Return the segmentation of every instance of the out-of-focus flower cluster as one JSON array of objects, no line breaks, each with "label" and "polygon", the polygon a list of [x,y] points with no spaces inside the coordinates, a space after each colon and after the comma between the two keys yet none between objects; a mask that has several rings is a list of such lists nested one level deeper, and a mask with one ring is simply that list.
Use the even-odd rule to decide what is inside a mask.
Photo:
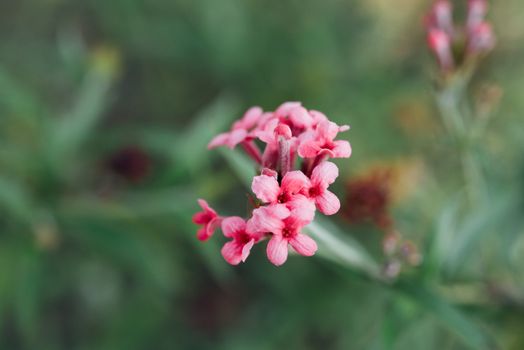
[{"label": "out-of-focus flower cluster", "polygon": [[461,66],[473,63],[480,57],[484,55],[494,47],[495,43],[495,36],[493,32],[491,24],[485,20],[488,8],[487,0],[468,0],[466,21],[464,25],[456,25],[453,20],[453,10],[451,2],[447,0],[435,0],[431,9],[425,19],[425,23],[427,30],[427,37],[428,45],[435,56],[442,71],[446,73],[452,72]]},{"label": "out-of-focus flower cluster", "polygon": [[202,226],[196,235],[202,242],[210,238],[216,229],[220,227],[225,237],[231,239],[222,247],[222,255],[229,264],[236,265],[246,260],[252,247],[265,239],[269,239],[266,250],[268,258],[274,265],[280,266],[287,260],[289,244],[299,255],[310,256],[315,254],[318,246],[313,239],[302,232],[303,228],[313,220],[317,209],[325,215],[335,214],[340,209],[340,201],[328,188],[338,176],[338,168],[328,158],[348,158],[351,154],[350,142],[343,140],[336,140],[338,133],[350,129],[347,125],[340,126],[330,120],[321,112],[304,108],[299,102],[285,102],[273,112],[265,112],[259,107],[250,108],[242,118],[234,123],[230,131],[218,135],[207,145],[210,149],[220,146],[234,148],[239,145],[257,165],[260,171],[252,180],[252,190],[257,199],[255,207],[248,219],[235,216],[225,217],[217,214],[204,200],[200,199],[199,203],[203,210],[192,217],[195,223]]}]

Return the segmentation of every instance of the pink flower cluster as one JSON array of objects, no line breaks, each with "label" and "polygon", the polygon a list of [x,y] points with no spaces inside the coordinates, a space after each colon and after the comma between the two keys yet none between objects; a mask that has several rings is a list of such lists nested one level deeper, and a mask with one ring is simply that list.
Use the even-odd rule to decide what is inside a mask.
[{"label": "pink flower cluster", "polygon": [[442,70],[446,72],[453,71],[459,63],[474,59],[490,51],[495,46],[495,37],[491,25],[484,20],[488,9],[487,0],[468,0],[467,17],[466,22],[464,26],[455,26],[453,22],[453,14],[451,2],[448,0],[435,0],[429,14],[425,17],[425,22],[427,29],[427,37],[428,45],[435,56]]},{"label": "pink flower cluster", "polygon": [[242,118],[234,123],[230,131],[218,135],[207,145],[210,149],[220,146],[232,148],[240,146],[259,168],[259,174],[253,178],[251,188],[257,199],[250,218],[246,219],[237,216],[225,217],[220,216],[203,200],[198,200],[203,211],[196,214],[193,218],[194,223],[203,226],[196,235],[203,242],[211,237],[216,228],[220,227],[225,237],[231,238],[223,247],[221,252],[225,260],[232,265],[236,265],[246,260],[252,247],[265,239],[269,239],[266,250],[268,258],[274,265],[280,266],[287,260],[289,244],[299,255],[310,256],[315,254],[318,246],[313,239],[301,231],[313,220],[317,209],[325,215],[335,214],[340,208],[340,201],[328,188],[338,176],[338,168],[328,158],[348,158],[351,154],[350,142],[343,140],[336,140],[338,133],[349,129],[348,125],[340,126],[330,120],[321,112],[306,109],[298,102],[285,102],[273,112],[265,112],[259,107],[250,108]]}]

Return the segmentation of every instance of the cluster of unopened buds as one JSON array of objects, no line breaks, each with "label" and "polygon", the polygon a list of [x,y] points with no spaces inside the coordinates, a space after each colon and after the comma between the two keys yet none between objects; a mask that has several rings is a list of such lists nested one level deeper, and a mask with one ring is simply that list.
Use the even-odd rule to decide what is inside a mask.
[{"label": "cluster of unopened buds", "polygon": [[275,265],[282,265],[288,258],[288,244],[300,255],[313,256],[317,250],[317,244],[312,238],[302,232],[303,228],[312,222],[317,209],[325,215],[335,214],[340,209],[340,201],[328,188],[338,176],[338,168],[328,158],[348,158],[351,154],[351,148],[348,141],[335,139],[338,133],[349,129],[348,125],[340,126],[330,120],[321,112],[306,109],[298,102],[285,102],[273,112],[265,112],[259,107],[251,107],[241,119],[234,123],[230,131],[216,136],[208,145],[210,149],[220,146],[234,148],[239,145],[255,163],[259,171],[258,175],[253,177],[251,189],[257,198],[250,217],[246,219],[237,216],[223,217],[210,207],[205,200],[200,199],[199,203],[203,210],[194,215],[193,222],[202,226],[197,233],[197,238],[203,241],[210,239],[216,229],[220,227],[225,237],[230,239],[223,247],[221,252],[225,260],[232,265],[236,265],[246,260],[252,247],[265,239],[269,239],[266,250],[268,259]]},{"label": "cluster of unopened buds", "polygon": [[415,267],[420,265],[422,261],[422,257],[416,245],[410,240],[404,239],[400,233],[394,229],[390,229],[383,238],[382,245],[383,252],[385,256],[385,260],[383,268],[383,272],[386,277],[393,278],[397,277],[405,267]]},{"label": "cluster of unopened buds", "polygon": [[447,73],[452,72],[459,66],[473,62],[479,57],[483,56],[493,48],[495,44],[495,36],[491,26],[485,19],[488,8],[487,0],[468,0],[467,9],[467,16],[465,25],[459,26],[454,25],[452,3],[448,0],[435,0],[429,13],[425,19],[425,23],[427,30],[427,39],[429,47],[435,56],[442,71]]}]

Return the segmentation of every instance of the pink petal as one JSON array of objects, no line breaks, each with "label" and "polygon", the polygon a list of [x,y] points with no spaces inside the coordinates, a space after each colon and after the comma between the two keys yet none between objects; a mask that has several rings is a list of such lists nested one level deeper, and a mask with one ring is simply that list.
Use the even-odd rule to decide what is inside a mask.
[{"label": "pink petal", "polygon": [[225,132],[227,133],[222,133],[214,137],[209,143],[207,147],[208,149],[212,149],[221,146],[226,145],[229,139],[229,132]]},{"label": "pink petal", "polygon": [[323,122],[328,121],[328,118],[321,112],[314,110],[310,110],[309,112],[312,117],[313,117],[314,123],[314,124],[318,124]]},{"label": "pink petal", "polygon": [[290,212],[286,206],[287,205],[281,204],[275,204],[267,207],[266,206],[268,214],[281,220],[282,220],[286,218],[290,215]]},{"label": "pink petal", "polygon": [[254,106],[247,110],[237,126],[238,127],[240,127],[244,129],[250,129],[256,125],[263,113],[263,109],[257,106]]},{"label": "pink petal", "polygon": [[279,235],[273,235],[267,246],[266,253],[267,251],[267,256],[271,263],[277,266],[284,264],[287,259],[288,253],[288,247],[287,249],[288,242]]},{"label": "pink petal", "polygon": [[242,248],[236,241],[232,240],[224,244],[224,245],[221,250],[222,255],[227,262],[232,265],[238,265],[242,260]]},{"label": "pink petal", "polygon": [[261,172],[261,175],[271,176],[272,177],[277,178],[278,174],[276,171],[268,168],[263,168]]},{"label": "pink petal", "polygon": [[276,117],[280,118],[287,117],[292,109],[302,106],[300,102],[285,102],[278,107],[274,113]]},{"label": "pink petal", "polygon": [[245,262],[250,253],[251,248],[252,248],[255,243],[255,239],[253,239],[251,240],[243,246],[242,250],[241,255],[242,262]]},{"label": "pink petal", "polygon": [[321,184],[325,188],[330,184],[331,184],[335,181],[339,174],[338,168],[335,164],[331,162],[325,161],[316,166],[313,170],[311,176],[311,180],[312,184],[316,185],[317,184]]},{"label": "pink petal", "polygon": [[339,128],[337,124],[333,122],[329,121],[325,121],[318,124],[317,128],[317,132],[319,136],[323,139],[328,140],[333,140],[337,135],[339,131]]},{"label": "pink petal", "polygon": [[315,202],[320,212],[326,215],[332,215],[338,212],[340,208],[340,202],[337,196],[331,192],[326,189],[324,192],[315,198]]},{"label": "pink petal", "polygon": [[307,128],[311,127],[313,123],[313,119],[312,117],[304,107],[300,106],[297,107],[292,109],[291,109],[289,114],[289,118],[296,127],[303,128]]},{"label": "pink petal", "polygon": [[222,219],[217,217],[213,219],[204,227],[206,228],[206,232],[207,238],[211,237],[214,233],[214,232],[221,224]]},{"label": "pink petal", "polygon": [[270,203],[276,201],[280,190],[280,186],[276,178],[272,176],[262,175],[253,177],[252,186],[251,185],[252,190],[259,199],[265,203]]},{"label": "pink petal", "polygon": [[245,232],[246,226],[246,224],[245,220],[240,217],[236,216],[230,216],[232,217],[227,217],[222,220],[221,227],[223,233],[225,237],[234,237],[236,233],[243,232]]},{"label": "pink petal", "polygon": [[284,176],[282,180],[281,191],[292,194],[296,194],[300,192],[303,188],[309,186],[309,178],[301,171],[298,170],[294,171],[290,171]]},{"label": "pink petal", "polygon": [[304,141],[300,143],[298,150],[298,153],[300,157],[305,158],[313,158],[317,156],[320,150],[320,148],[317,141],[312,139],[309,139]]},{"label": "pink petal", "polygon": [[290,245],[292,246],[295,251],[301,255],[306,256],[310,256],[314,255],[318,248],[316,243],[313,239],[306,235],[299,233],[289,240]]},{"label": "pink petal", "polygon": [[290,215],[290,211],[283,205],[278,205],[279,206],[284,207],[279,209],[271,209],[271,207],[261,207],[254,210],[252,218],[248,220],[246,227],[246,231],[251,234],[264,233],[270,232],[273,233],[280,233],[283,227],[283,223],[281,218],[278,217],[286,213],[286,217]]},{"label": "pink petal", "polygon": [[245,140],[248,135],[248,132],[244,129],[237,129],[231,131],[227,142],[227,146],[232,149],[238,144]]},{"label": "pink petal", "polygon": [[275,133],[275,129],[276,129],[280,122],[279,120],[275,118],[276,119],[271,119],[265,124],[263,129],[256,132],[255,133],[256,137],[257,137],[266,144],[274,146],[278,146],[276,143]]},{"label": "pink petal", "polygon": [[216,211],[212,209],[206,201],[202,199],[198,199],[197,201],[198,203],[204,211],[209,212],[216,215]]},{"label": "pink petal", "polygon": [[312,200],[308,198],[303,195],[295,195],[292,200],[286,203],[287,208],[291,211],[291,217],[299,222],[304,225],[310,222],[314,219],[315,211],[315,204]]},{"label": "pink petal", "polygon": [[342,140],[337,140],[339,141],[334,141],[334,148],[332,149],[334,158],[348,158],[351,156],[352,150],[350,145],[348,141]]},{"label": "pink petal", "polygon": [[210,219],[210,215],[206,212],[198,212],[193,215],[192,221],[196,224],[201,225],[206,224],[208,223]]},{"label": "pink petal", "polygon": [[201,227],[197,232],[197,239],[199,239],[201,241],[205,241],[209,239],[210,237],[207,232],[207,228],[205,227]]}]

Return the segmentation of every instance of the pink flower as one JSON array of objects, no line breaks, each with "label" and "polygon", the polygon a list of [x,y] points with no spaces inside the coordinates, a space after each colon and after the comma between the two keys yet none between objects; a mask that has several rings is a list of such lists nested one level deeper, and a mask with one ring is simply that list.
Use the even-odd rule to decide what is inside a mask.
[{"label": "pink flower", "polygon": [[434,2],[434,3],[426,20],[426,25],[430,28],[440,29],[449,35],[453,35],[453,27],[452,10],[452,6],[450,2],[446,0],[438,0]]},{"label": "pink flower", "polygon": [[263,110],[259,107],[252,107],[244,114],[243,118],[235,122],[229,132],[222,133],[214,137],[208,145],[208,150],[220,146],[226,146],[232,149],[237,145],[242,142],[253,138],[252,132],[254,128],[256,128],[258,122],[263,115]]},{"label": "pink flower", "polygon": [[196,213],[193,217],[193,222],[198,225],[203,225],[203,227],[197,231],[197,238],[202,241],[208,240],[213,234],[216,228],[221,224],[222,218],[217,215],[216,211],[211,208],[206,201],[202,199],[198,199],[198,203],[204,211]]},{"label": "pink flower", "polygon": [[439,29],[430,29],[428,33],[427,40],[429,48],[433,51],[436,57],[439,64],[443,70],[449,70],[453,69],[454,65],[454,61],[451,50],[451,41],[449,35],[443,31]]},{"label": "pink flower", "polygon": [[314,168],[311,175],[310,184],[305,192],[308,197],[314,201],[319,211],[326,215],[334,215],[340,208],[340,202],[337,196],[328,190],[329,185],[333,183],[338,176],[338,167],[333,163],[325,161]]},{"label": "pink flower", "polygon": [[260,232],[272,233],[273,235],[268,244],[267,249],[267,254],[268,258],[274,265],[279,266],[283,264],[287,260],[288,252],[288,243],[298,253],[304,256],[313,256],[317,249],[317,246],[314,240],[301,232],[302,227],[306,226],[312,220],[303,220],[299,218],[281,204],[277,204],[271,206],[258,208],[253,213],[253,217],[247,224],[248,231],[253,230]]},{"label": "pink flower", "polygon": [[351,147],[348,141],[342,140],[334,140],[338,133],[349,129],[348,125],[338,126],[336,123],[328,121],[323,121],[318,124],[315,130],[303,134],[298,149],[298,154],[304,158],[313,158],[326,155],[332,158],[348,158],[351,154]]},{"label": "pink flower", "polygon": [[467,30],[470,32],[483,22],[488,10],[488,4],[486,0],[469,0],[468,3],[467,19],[466,26]]},{"label": "pink flower", "polygon": [[274,115],[280,122],[288,125],[292,129],[295,136],[302,132],[306,129],[311,127],[313,123],[313,118],[307,110],[302,106],[300,102],[285,102],[276,109]]},{"label": "pink flower", "polygon": [[490,24],[485,22],[481,22],[481,23],[472,28],[469,34],[468,39],[468,51],[474,54],[478,54],[485,53],[489,51],[494,48],[495,42],[495,36],[493,32],[492,28]]},{"label": "pink flower", "polygon": [[221,226],[223,233],[225,237],[232,238],[229,242],[225,243],[221,251],[222,254],[225,260],[232,265],[237,265],[241,262],[245,262],[245,261],[249,255],[251,249],[255,243],[259,241],[261,235],[246,233],[246,223],[244,219],[235,216],[223,218]]},{"label": "pink flower", "polygon": [[276,176],[272,176],[268,170],[264,170],[262,175],[254,177],[252,184],[252,190],[259,199],[266,204],[285,204],[286,208],[290,210],[292,215],[304,221],[312,220],[314,216],[315,207],[312,201],[302,194],[303,190],[309,186],[310,180],[300,171],[293,171],[286,173],[282,180],[280,185],[277,180]]}]

